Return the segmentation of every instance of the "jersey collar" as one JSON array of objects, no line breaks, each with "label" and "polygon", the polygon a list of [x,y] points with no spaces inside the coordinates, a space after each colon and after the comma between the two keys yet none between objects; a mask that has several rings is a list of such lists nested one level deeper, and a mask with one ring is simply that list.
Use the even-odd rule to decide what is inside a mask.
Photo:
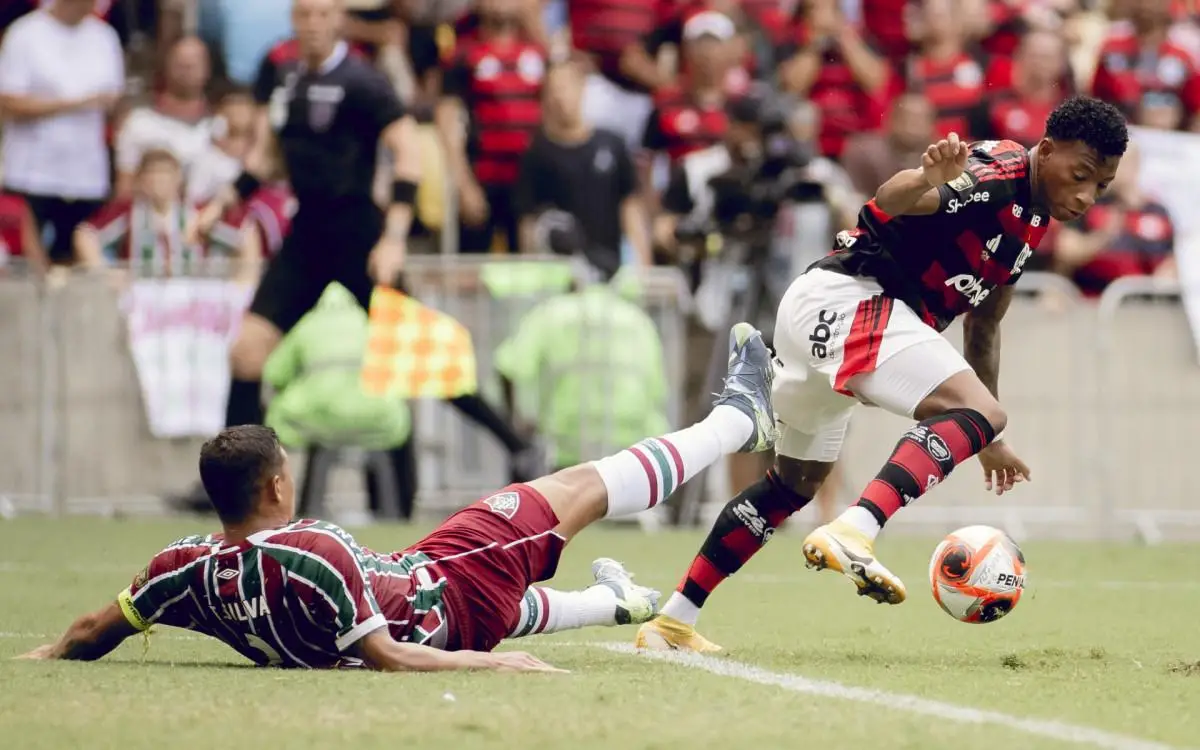
[{"label": "jersey collar", "polygon": [[[347,42],[343,41],[339,41],[329,56],[318,68],[318,74],[323,75],[327,74],[337,67],[349,55],[349,46]],[[303,73],[307,72],[307,67],[302,61],[300,64],[300,72]]]}]

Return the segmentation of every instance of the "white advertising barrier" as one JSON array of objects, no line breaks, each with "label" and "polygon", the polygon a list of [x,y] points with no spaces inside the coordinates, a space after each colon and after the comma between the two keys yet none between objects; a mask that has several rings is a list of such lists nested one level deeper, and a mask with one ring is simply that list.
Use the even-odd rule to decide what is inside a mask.
[{"label": "white advertising barrier", "polygon": [[150,431],[157,438],[204,437],[215,435],[223,428],[230,375],[228,360],[230,349],[243,313],[250,301],[251,291],[225,279],[141,279],[133,283],[122,300],[131,351]]},{"label": "white advertising barrier", "polygon": [[1141,150],[1141,164],[1139,182],[1143,190],[1166,206],[1174,223],[1176,235],[1174,251],[1176,256],[1185,311],[1199,352],[1200,348],[1200,204],[1196,201],[1200,193],[1200,135],[1133,127],[1130,134]]}]

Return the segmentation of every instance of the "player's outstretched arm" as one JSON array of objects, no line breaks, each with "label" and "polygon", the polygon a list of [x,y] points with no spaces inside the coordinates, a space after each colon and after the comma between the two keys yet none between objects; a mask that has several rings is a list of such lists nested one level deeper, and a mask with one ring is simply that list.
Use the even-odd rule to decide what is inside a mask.
[{"label": "player's outstretched arm", "polygon": [[935,213],[940,205],[939,187],[959,177],[966,168],[968,147],[952,132],[948,137],[928,147],[922,157],[922,167],[915,169],[904,170],[892,177],[879,188],[874,199],[875,208],[889,216],[908,215],[927,215]]},{"label": "player's outstretched arm", "polygon": [[380,628],[365,636],[352,647],[356,654],[372,669],[388,672],[424,672],[485,669],[507,671],[565,672],[549,665],[530,655],[522,652],[506,652],[494,653],[471,651],[448,652],[422,645],[398,642],[392,639],[385,628]]},{"label": "player's outstretched arm", "polygon": [[81,616],[74,622],[57,642],[41,646],[17,658],[43,660],[61,659],[89,661],[99,659],[111,652],[127,638],[139,632],[127,619],[116,601],[101,610]]}]

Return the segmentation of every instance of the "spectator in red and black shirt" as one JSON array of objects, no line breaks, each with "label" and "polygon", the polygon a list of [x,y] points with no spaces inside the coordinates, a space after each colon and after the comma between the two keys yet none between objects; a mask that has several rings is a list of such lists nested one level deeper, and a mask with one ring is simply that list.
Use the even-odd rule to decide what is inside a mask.
[{"label": "spectator in red and black shirt", "polygon": [[1141,124],[1164,129],[1175,129],[1200,126],[1200,78],[1193,56],[1183,44],[1171,20],[1169,0],[1140,0],[1133,7],[1128,21],[1116,21],[1101,49],[1092,84],[1092,95],[1116,103],[1126,114]]},{"label": "spectator in red and black shirt", "polygon": [[836,0],[801,0],[794,27],[792,41],[781,53],[780,76],[785,89],[796,96],[810,99],[822,112],[822,132],[819,140],[822,154],[835,159],[840,157],[847,136],[854,133],[874,130],[880,127],[887,104],[890,75],[887,64],[868,39],[846,20]]},{"label": "spectator in red and black shirt", "polygon": [[[502,235],[510,252],[517,248],[517,218],[511,205],[511,191],[518,175],[520,161],[541,121],[541,91],[547,64],[546,52],[522,33],[522,0],[483,0],[479,6],[479,30],[456,48],[443,82],[443,100],[439,103],[436,118],[447,147],[452,175],[458,188],[463,225],[460,237],[461,251],[483,253],[492,249],[498,232]],[[461,138],[462,113],[464,109],[470,121],[468,138]]]},{"label": "spectator in red and black shirt", "polygon": [[1012,67],[1010,86],[990,88],[987,103],[978,110],[972,132],[976,137],[1000,140],[1011,140],[1028,147],[1034,146],[1041,138],[1046,120],[1050,114],[1070,93],[1065,86],[1065,80],[1069,79],[1065,47],[1061,36],[1051,32],[1035,31],[1027,34],[1022,40]]},{"label": "spectator in red and black shirt", "polygon": [[689,153],[714,145],[721,140],[729,124],[725,108],[727,96],[724,84],[729,68],[733,65],[730,43],[736,32],[732,20],[720,13],[709,11],[692,17],[683,28],[684,56],[688,72],[678,87],[669,87],[658,92],[655,97],[656,106],[647,124],[642,144],[647,151],[665,153],[673,163]]},{"label": "spectator in red and black shirt", "polygon": [[1171,277],[1175,276],[1174,230],[1170,215],[1163,205],[1143,194],[1138,184],[1139,156],[1135,145],[1131,142],[1109,190],[1083,218],[1062,227],[1057,240],[1054,256],[1055,264],[1060,272],[1072,278],[1086,295],[1097,296],[1116,279],[1127,276],[1160,275]]},{"label": "spectator in red and black shirt", "polygon": [[936,131],[939,138],[944,137],[953,131],[966,141],[974,135],[970,132],[970,115],[982,104],[984,96],[984,79],[982,66],[966,51],[966,38],[965,19],[956,0],[923,0],[919,17],[920,52],[910,59],[907,72],[907,84],[910,91],[921,93],[933,104],[936,114]]}]

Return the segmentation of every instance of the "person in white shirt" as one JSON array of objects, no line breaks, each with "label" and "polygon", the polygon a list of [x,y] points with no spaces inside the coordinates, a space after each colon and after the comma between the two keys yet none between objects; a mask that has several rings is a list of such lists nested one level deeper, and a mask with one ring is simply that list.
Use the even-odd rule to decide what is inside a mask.
[{"label": "person in white shirt", "polygon": [[117,135],[115,153],[117,173],[116,194],[127,197],[132,190],[134,177],[143,154],[148,150],[161,148],[171,151],[179,161],[187,176],[206,152],[211,141],[212,120],[206,90],[211,78],[211,58],[206,45],[198,37],[183,37],[175,42],[166,53],[163,69],[163,86],[151,105],[136,108],[128,116]]},{"label": "person in white shirt", "polygon": [[109,194],[111,185],[109,157],[105,137],[106,118],[121,96],[125,83],[123,55],[115,29],[93,15],[96,0],[54,0],[53,4],[22,17],[9,28],[0,47],[0,105],[5,121],[1,151],[4,187],[25,197],[47,242],[51,263],[71,263],[72,239],[76,226],[94,212]]}]

